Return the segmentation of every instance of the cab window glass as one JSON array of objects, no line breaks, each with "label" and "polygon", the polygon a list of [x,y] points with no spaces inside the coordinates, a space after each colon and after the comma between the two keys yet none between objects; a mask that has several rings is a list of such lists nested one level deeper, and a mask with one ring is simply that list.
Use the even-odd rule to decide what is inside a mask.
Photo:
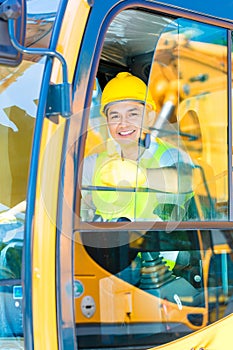
[{"label": "cab window glass", "polygon": [[37,62],[31,62],[27,60],[23,60],[19,66],[14,68],[6,66],[1,66],[0,73],[0,148],[1,155],[0,188],[0,287],[1,323],[0,342],[5,348],[3,337],[7,343],[6,347],[16,347],[23,348],[23,326],[22,303],[23,294],[21,276],[24,237],[25,215],[28,178],[34,128],[40,89],[45,60],[43,59]]},{"label": "cab window glass", "polygon": [[[222,230],[188,230],[168,232],[164,231],[127,231],[127,225],[121,230],[108,231],[94,230],[76,233],[76,238],[83,243],[76,246],[77,259],[74,280],[76,291],[75,303],[77,332],[79,348],[98,348],[104,345],[117,347],[141,345],[155,347],[166,343],[202,329],[208,325],[219,320],[233,312],[232,257],[232,231]],[[87,262],[80,265],[80,259]]]},{"label": "cab window glass", "polygon": [[[117,221],[122,219],[132,221],[152,220],[159,221],[228,220],[227,135],[227,64],[226,30],[188,20],[171,18],[141,11],[128,10],[117,15],[109,27],[105,39],[93,92],[83,166],[82,181],[81,217],[83,221]],[[134,21],[129,20],[133,15]]]},{"label": "cab window glass", "polygon": [[[154,60],[150,75],[150,86],[159,111],[154,127],[156,136],[168,141],[188,154],[193,164],[192,177],[193,197],[186,201],[186,212],[183,219],[210,220],[224,220],[228,218],[228,179],[226,174],[228,169],[227,124],[227,104],[228,100],[227,93],[227,44],[226,30],[208,25],[188,20],[180,19],[173,22],[173,28],[167,28],[161,36],[155,51]],[[184,183],[182,173],[183,159],[175,165],[180,175],[178,185],[180,195],[183,191]]]}]

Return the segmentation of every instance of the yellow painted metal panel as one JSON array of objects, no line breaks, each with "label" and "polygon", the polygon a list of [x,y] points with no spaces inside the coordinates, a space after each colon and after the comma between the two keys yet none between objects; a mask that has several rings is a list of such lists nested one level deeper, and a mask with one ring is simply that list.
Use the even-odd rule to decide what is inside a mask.
[{"label": "yellow painted metal panel", "polygon": [[[57,47],[57,51],[61,53],[65,58],[68,65],[68,75],[70,81],[72,79],[74,70],[76,65],[76,60],[82,39],[83,34],[88,16],[90,8],[85,0],[72,0],[68,2],[68,6],[63,20],[63,24],[61,30]],[[52,80],[58,81],[59,77],[61,80],[61,64],[56,60],[53,69]]]},{"label": "yellow painted metal panel", "polygon": [[[58,349],[58,342],[56,314],[56,282],[55,278],[56,240],[56,223],[58,192],[58,186],[61,154],[64,131],[64,119],[62,117],[57,125],[52,123],[46,119],[44,123],[40,154],[36,196],[35,214],[34,223],[33,258],[33,316],[34,338],[34,350],[49,349]],[[69,77],[70,82],[72,79],[79,49],[83,33],[90,8],[85,0],[71,0],[68,3],[62,26],[57,49],[65,58],[67,62]],[[58,84],[61,80],[61,66],[59,62],[55,61],[52,74],[52,81]]]},{"label": "yellow painted metal panel", "polygon": [[233,315],[231,315],[222,320],[219,321],[203,329],[198,331],[191,335],[183,338],[179,340],[172,342],[168,345],[156,347],[156,350],[166,349],[167,350],[201,350],[218,350],[222,349],[227,350],[232,350],[232,339],[233,319]]},{"label": "yellow painted metal panel", "polygon": [[[55,266],[56,248],[56,217],[58,190],[58,185],[60,162],[60,157],[62,146],[63,128],[58,129],[48,121],[45,121],[45,125],[44,130],[41,149],[41,155],[38,175],[36,201],[34,227],[33,256],[33,313],[34,341],[35,349],[57,349],[56,301]],[[46,144],[46,140],[50,141]]]}]

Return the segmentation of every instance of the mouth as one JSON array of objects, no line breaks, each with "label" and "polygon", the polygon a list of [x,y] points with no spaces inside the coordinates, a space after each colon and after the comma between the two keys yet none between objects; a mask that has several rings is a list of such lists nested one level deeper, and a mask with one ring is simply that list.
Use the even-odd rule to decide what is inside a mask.
[{"label": "mouth", "polygon": [[135,131],[136,130],[132,129],[127,131],[122,131],[118,133],[119,135],[124,137],[127,136],[132,135]]}]

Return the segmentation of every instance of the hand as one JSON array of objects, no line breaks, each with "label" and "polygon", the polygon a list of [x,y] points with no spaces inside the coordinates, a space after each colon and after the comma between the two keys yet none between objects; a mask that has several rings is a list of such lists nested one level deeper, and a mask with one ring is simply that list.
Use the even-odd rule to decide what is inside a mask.
[{"label": "hand", "polygon": [[147,169],[147,180],[149,188],[164,192],[179,193],[185,193],[193,191],[192,184],[192,167],[185,165],[183,165],[176,168],[175,167],[171,167],[151,169]]}]

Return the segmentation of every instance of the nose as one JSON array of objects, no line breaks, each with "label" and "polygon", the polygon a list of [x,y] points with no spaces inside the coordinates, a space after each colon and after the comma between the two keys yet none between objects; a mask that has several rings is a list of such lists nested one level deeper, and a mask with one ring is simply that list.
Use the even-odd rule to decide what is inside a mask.
[{"label": "nose", "polygon": [[129,124],[129,122],[128,118],[126,114],[121,114],[120,117],[119,124],[124,126]]}]

